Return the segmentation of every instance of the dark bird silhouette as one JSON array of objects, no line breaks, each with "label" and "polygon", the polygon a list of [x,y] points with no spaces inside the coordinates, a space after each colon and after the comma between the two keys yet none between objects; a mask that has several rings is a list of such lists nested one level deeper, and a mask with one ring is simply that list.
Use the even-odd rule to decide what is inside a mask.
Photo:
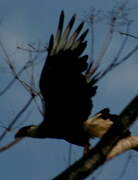
[{"label": "dark bird silhouette", "polygon": [[89,139],[93,137],[99,137],[103,136],[112,124],[117,117],[116,115],[111,115],[108,108],[101,111],[93,117],[91,121],[86,121],[90,115],[93,106],[92,102],[92,98],[96,93],[97,86],[95,84],[97,80],[94,74],[97,67],[92,64],[91,65],[93,68],[93,73],[89,76],[89,71],[90,67],[88,64],[88,55],[82,55],[87,45],[85,39],[88,32],[88,29],[83,32],[82,31],[84,25],[83,21],[74,32],[71,32],[74,24],[76,16],[74,15],[69,22],[65,29],[63,28],[64,20],[64,12],[62,11],[60,16],[58,28],[55,36],[51,35],[48,48],[48,54],[41,74],[40,81],[40,90],[43,98],[44,110],[44,118],[43,122],[39,125],[33,125],[24,127],[19,130],[15,136],[16,137],[25,137],[25,136],[37,138],[52,138],[63,139],[73,144],[85,147],[85,151],[89,146]]}]

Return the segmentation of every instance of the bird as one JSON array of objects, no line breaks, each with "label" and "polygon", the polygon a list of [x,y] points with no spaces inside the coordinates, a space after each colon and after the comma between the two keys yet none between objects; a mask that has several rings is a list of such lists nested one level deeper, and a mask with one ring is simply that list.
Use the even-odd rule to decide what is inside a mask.
[{"label": "bird", "polygon": [[[85,55],[84,52],[87,46],[86,37],[89,31],[89,29],[83,30],[84,22],[80,23],[74,31],[73,27],[76,19],[76,14],[73,15],[68,23],[64,29],[64,20],[65,18],[64,11],[61,11],[58,27],[55,35],[51,35],[47,49],[48,53],[41,73],[39,82],[40,90],[43,100],[44,117],[42,122],[37,125],[31,125],[23,127],[16,133],[15,138],[25,137],[40,138],[49,138],[62,139],[72,144],[80,146],[84,148],[84,153],[88,153],[90,146],[90,139],[97,137],[102,137],[112,125],[119,116],[111,114],[109,108],[105,108],[97,113],[89,120],[87,119],[90,115],[93,108],[93,103],[92,99],[96,94],[97,89],[95,71],[94,64],[89,65],[88,60],[88,55]],[[94,70],[89,77],[89,73],[90,65]]]}]

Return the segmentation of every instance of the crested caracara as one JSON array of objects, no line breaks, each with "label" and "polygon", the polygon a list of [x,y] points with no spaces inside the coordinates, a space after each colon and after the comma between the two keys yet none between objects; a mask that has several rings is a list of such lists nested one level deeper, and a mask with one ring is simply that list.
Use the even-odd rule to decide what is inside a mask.
[{"label": "crested caracara", "polygon": [[95,75],[94,77],[95,72],[89,76],[87,76],[89,73],[88,56],[83,54],[84,51],[87,45],[87,43],[85,39],[89,29],[83,31],[84,22],[80,23],[78,27],[74,30],[72,30],[76,17],[75,15],[72,17],[67,26],[63,29],[64,21],[64,12],[62,11],[60,16],[59,23],[55,36],[51,35],[49,42],[48,49],[48,54],[43,67],[40,79],[40,89],[44,104],[44,118],[42,122],[38,125],[32,125],[21,128],[14,137],[51,138],[63,139],[69,142],[86,148],[85,149],[86,151],[89,146],[89,142],[90,138],[97,137],[102,137],[107,131],[117,117],[116,115],[112,115],[109,113],[109,109],[105,109],[96,114],[90,121],[86,121],[90,115],[93,105],[92,98],[96,93],[97,86],[95,85],[97,81]]}]

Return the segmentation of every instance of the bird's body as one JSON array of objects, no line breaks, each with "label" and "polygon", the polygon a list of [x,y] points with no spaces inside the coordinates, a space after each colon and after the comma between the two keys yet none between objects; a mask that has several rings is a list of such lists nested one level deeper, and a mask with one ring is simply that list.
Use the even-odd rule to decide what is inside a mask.
[{"label": "bird's body", "polygon": [[[63,139],[73,144],[84,146],[89,146],[89,140],[93,135],[93,137],[97,136],[101,137],[108,130],[112,123],[108,123],[108,121],[113,122],[114,120],[113,116],[109,114],[109,109],[102,110],[99,117],[103,119],[102,126],[90,124],[92,128],[87,131],[87,125],[90,123],[85,123],[91,112],[93,106],[92,101],[92,97],[95,95],[97,87],[95,86],[96,78],[92,77],[89,79],[87,79],[86,72],[88,72],[88,65],[87,61],[88,57],[87,55],[82,55],[85,49],[87,44],[85,40],[88,30],[87,30],[82,33],[81,32],[84,23],[81,23],[75,31],[71,33],[72,27],[75,21],[75,16],[73,16],[63,32],[64,14],[62,10],[60,17],[58,28],[55,37],[52,35],[49,42],[47,59],[44,64],[40,79],[40,90],[43,98],[44,110],[44,120],[40,125],[36,126],[27,126],[22,128],[17,132],[16,137],[20,137],[27,136],[37,138],[54,138]],[[100,132],[99,134],[101,126],[102,128],[101,134]],[[93,129],[94,126],[98,129]],[[91,129],[94,132],[90,133]],[[96,121],[100,123],[102,121]]]},{"label": "bird's body", "polygon": [[[48,53],[47,58],[42,71],[40,79],[40,89],[43,97],[44,103],[44,109],[45,109],[43,122],[39,126],[34,126],[37,131],[33,132],[32,137],[36,137],[43,138],[47,137],[64,139],[71,143],[83,146],[84,145],[89,143],[89,136],[83,127],[84,121],[86,121],[91,112],[92,107],[92,103],[91,98],[96,92],[96,86],[92,86],[93,81],[87,82],[85,74],[86,70],[87,72],[88,65],[87,61],[88,57],[87,55],[82,56],[83,51],[86,47],[86,43],[85,38],[89,30],[87,30],[81,33],[84,23],[81,23],[75,31],[71,34],[72,27],[75,21],[75,14],[71,19],[64,31],[63,32],[64,14],[65,13],[61,12],[58,28],[55,37],[51,36],[48,49]],[[20,135],[18,132],[16,136]]]}]

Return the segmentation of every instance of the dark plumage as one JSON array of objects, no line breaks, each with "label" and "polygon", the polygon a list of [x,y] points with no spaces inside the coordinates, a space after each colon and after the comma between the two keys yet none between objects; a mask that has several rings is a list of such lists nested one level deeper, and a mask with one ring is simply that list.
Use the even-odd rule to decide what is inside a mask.
[{"label": "dark plumage", "polygon": [[[40,90],[43,97],[44,105],[44,120],[40,125],[36,126],[27,126],[22,128],[17,132],[16,137],[21,137],[28,136],[38,138],[56,138],[63,139],[73,144],[84,146],[89,146],[89,138],[92,137],[91,135],[85,126],[86,121],[91,112],[93,106],[92,101],[92,97],[95,95],[97,87],[95,85],[96,79],[92,76],[88,79],[86,75],[86,71],[88,74],[88,65],[87,61],[88,57],[87,55],[82,55],[85,49],[87,44],[85,40],[88,30],[82,32],[82,30],[84,23],[81,23],[75,31],[71,33],[71,31],[75,21],[75,14],[71,19],[64,31],[63,29],[64,17],[64,13],[62,10],[60,17],[58,28],[55,36],[51,35],[48,48],[48,54],[41,74],[40,81]],[[106,124],[107,123],[106,119],[113,121],[118,116],[110,115],[108,109],[104,109],[100,114],[100,118],[102,118],[102,126],[104,126],[104,130],[97,134],[94,128],[93,136],[101,136],[105,133],[112,123]],[[95,122],[99,122],[97,120],[99,117],[98,116]],[[100,127],[98,126],[98,132]]]},{"label": "dark plumage", "polygon": [[87,119],[90,114],[92,106],[91,97],[96,93],[96,87],[92,87],[91,83],[87,83],[85,75],[83,73],[88,67],[87,61],[88,57],[87,55],[82,56],[83,51],[86,47],[86,42],[84,40],[88,32],[88,29],[79,36],[84,24],[85,23],[81,23],[75,31],[71,34],[72,27],[75,21],[75,16],[72,17],[69,23],[63,32],[64,13],[62,11],[60,18],[58,29],[55,38],[51,36],[49,44],[48,56],[41,75],[40,82],[40,86],[41,92],[43,96],[45,104],[45,115],[43,123],[41,125],[42,129],[46,127],[45,135],[51,137],[61,138],[66,140],[72,143],[82,145],[86,142],[88,138],[83,129],[83,122]]},{"label": "dark plumage", "polygon": [[[91,97],[95,95],[96,91],[96,86],[92,86],[93,80],[88,83],[86,78],[85,73],[88,67],[88,63],[87,62],[88,56],[82,54],[86,47],[87,43],[85,40],[85,38],[88,32],[88,29],[82,33],[81,32],[84,25],[83,21],[72,34],[71,31],[75,21],[75,15],[72,17],[65,30],[63,30],[64,18],[64,13],[62,10],[60,17],[58,28],[55,37],[52,34],[49,42],[47,58],[42,71],[40,79],[40,88],[42,96],[43,96],[45,113],[43,122],[39,126],[37,129],[37,133],[33,134],[33,136],[43,138],[47,137],[54,138],[59,138],[67,140],[71,143],[83,146],[84,144],[88,144],[88,134],[84,130],[83,126],[83,122],[87,120],[92,108],[92,104]],[[17,133],[16,137],[28,135],[26,134],[31,135],[26,132],[30,127],[24,128]]]}]

